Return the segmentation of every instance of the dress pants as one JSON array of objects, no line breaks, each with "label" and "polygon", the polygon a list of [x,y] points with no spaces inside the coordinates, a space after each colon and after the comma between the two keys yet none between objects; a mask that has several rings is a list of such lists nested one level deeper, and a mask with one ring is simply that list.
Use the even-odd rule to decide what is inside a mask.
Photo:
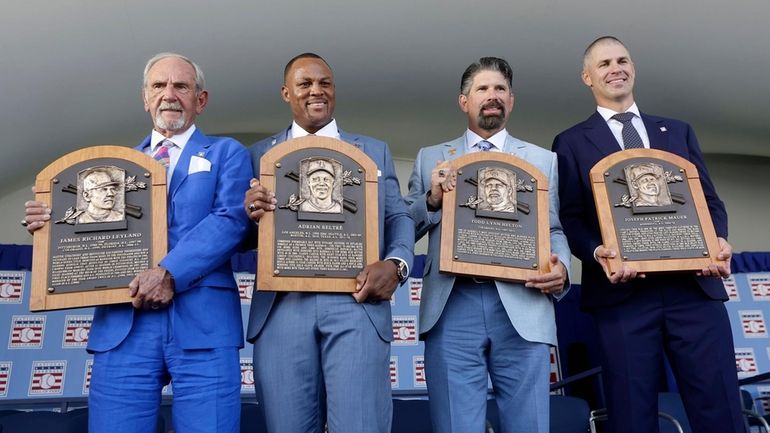
[{"label": "dress pants", "polygon": [[166,309],[134,312],[133,326],[126,339],[113,349],[95,353],[89,396],[89,433],[146,433],[155,431],[163,386],[171,381],[173,389],[172,413],[174,430],[179,433],[237,433],[239,429],[240,407],[240,366],[238,348],[234,347],[189,350],[180,348],[175,341],[170,311]]},{"label": "dress pants", "polygon": [[254,359],[257,399],[263,405],[269,433],[320,433],[324,431],[324,424],[328,423],[329,433],[389,433],[392,419],[392,407],[389,365],[390,343],[381,339],[362,305],[356,303],[351,294],[280,293],[277,297],[264,326],[254,343]]},{"label": "dress pants", "polygon": [[488,379],[492,382],[494,396],[499,409],[502,433],[549,433],[549,377],[550,373],[549,348],[547,344],[530,342],[521,337],[510,322],[493,281],[479,284],[468,278],[458,278],[438,322],[423,338],[425,342],[425,369],[433,429],[435,433],[484,433],[485,427],[488,387]]},{"label": "dress pants", "polygon": [[658,431],[657,398],[663,353],[667,355],[693,431],[701,433],[742,433],[747,430],[742,414],[736,373],[733,343],[729,319],[722,301],[709,299],[692,279],[674,275],[648,275],[630,297],[620,304],[596,309],[592,312],[597,324],[602,347],[602,375],[608,412],[608,431],[618,433],[653,433]]}]

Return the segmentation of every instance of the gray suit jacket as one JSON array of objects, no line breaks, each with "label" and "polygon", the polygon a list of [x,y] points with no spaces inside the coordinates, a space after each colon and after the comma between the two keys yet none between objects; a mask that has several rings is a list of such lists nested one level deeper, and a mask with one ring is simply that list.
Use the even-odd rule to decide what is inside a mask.
[{"label": "gray suit jacket", "polygon": [[[386,143],[366,136],[352,134],[339,130],[340,138],[344,141],[358,147],[376,163],[380,175],[378,181],[378,219],[380,260],[389,257],[397,257],[405,261],[411,269],[413,259],[414,237],[412,230],[413,223],[402,199],[390,151]],[[247,341],[254,342],[267,319],[275,298],[275,292],[260,292],[254,291],[247,330]],[[381,338],[387,342],[393,339],[392,331],[390,303],[385,301],[363,303],[363,306]],[[288,140],[289,128],[258,142],[250,147],[255,175],[259,176],[260,158],[274,146]]]},{"label": "gray suit jacket", "polygon": [[[431,171],[439,160],[452,160],[465,154],[464,136],[452,141],[424,148],[419,151],[409,182],[409,193],[406,200],[416,225],[416,239],[429,233],[429,242],[420,307],[419,333],[428,332],[437,322],[443,310],[455,282],[454,274],[439,272],[440,241],[441,235],[441,210],[429,212],[426,202],[426,195],[430,188]],[[501,300],[513,326],[522,337],[529,341],[556,345],[556,328],[554,310],[551,297],[521,284],[502,281],[495,281]],[[549,210],[551,251],[558,256],[569,272],[571,260],[571,254],[559,220],[558,175],[556,154],[532,144],[507,135],[503,151],[525,160],[534,165],[549,179]],[[568,285],[559,297],[569,289]]]}]

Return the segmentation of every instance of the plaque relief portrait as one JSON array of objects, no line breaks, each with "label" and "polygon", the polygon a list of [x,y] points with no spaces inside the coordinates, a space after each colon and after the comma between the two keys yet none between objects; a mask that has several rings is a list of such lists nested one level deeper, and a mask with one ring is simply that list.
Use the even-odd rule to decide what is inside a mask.
[{"label": "plaque relief portrait", "polygon": [[78,173],[77,194],[77,210],[79,214],[77,218],[77,224],[88,224],[121,221],[125,219],[125,170],[112,166],[100,166],[86,169]]},{"label": "plaque relief portrait", "polygon": [[663,167],[657,164],[649,162],[628,165],[624,168],[624,172],[629,193],[629,200],[633,208],[640,207],[663,207],[672,205],[672,199]]},{"label": "plaque relief portrait", "polygon": [[478,170],[478,199],[480,200],[477,206],[477,210],[483,211],[515,213],[517,209],[516,202],[516,191],[517,189],[516,174],[509,170],[497,167],[485,167]]},{"label": "plaque relief portrait", "polygon": [[300,194],[302,201],[298,209],[303,212],[330,214],[341,214],[343,208],[342,203],[343,199],[342,192],[342,164],[332,159],[320,158],[310,158],[300,161]]}]

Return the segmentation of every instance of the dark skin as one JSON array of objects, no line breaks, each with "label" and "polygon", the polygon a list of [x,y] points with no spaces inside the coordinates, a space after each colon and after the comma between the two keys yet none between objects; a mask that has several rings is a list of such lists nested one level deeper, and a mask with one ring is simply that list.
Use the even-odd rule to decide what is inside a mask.
[{"label": "dark skin", "polygon": [[[281,92],[282,99],[291,107],[294,121],[309,133],[315,133],[332,121],[335,102],[335,89],[333,75],[329,67],[323,60],[314,58],[303,58],[296,61],[287,72]],[[398,285],[397,266],[391,260],[384,260],[367,265],[356,277],[356,292],[352,294],[357,303],[386,300],[390,299]],[[261,185],[257,179],[252,179],[244,198],[244,207],[251,220],[258,223],[265,213],[274,211],[277,203],[274,192]]]}]

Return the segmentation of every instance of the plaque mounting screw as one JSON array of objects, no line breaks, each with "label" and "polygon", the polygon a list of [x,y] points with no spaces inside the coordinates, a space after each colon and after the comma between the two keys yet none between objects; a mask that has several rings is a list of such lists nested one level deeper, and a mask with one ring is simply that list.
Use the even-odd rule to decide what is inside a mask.
[{"label": "plaque mounting screw", "polygon": [[622,259],[622,260],[627,261],[628,259],[628,257],[627,256],[623,256]]},{"label": "plaque mounting screw", "polygon": [[55,288],[54,287],[51,287],[47,288],[47,290],[49,293],[53,293],[55,292]]},{"label": "plaque mounting screw", "polygon": [[59,183],[59,179],[57,178],[53,178],[52,181],[52,183],[57,184]]},{"label": "plaque mounting screw", "polygon": [[533,263],[532,266],[533,269],[537,269],[538,268],[538,264],[537,263]]},{"label": "plaque mounting screw", "polygon": [[363,173],[364,172],[362,168],[358,168],[358,172],[361,173]]},{"label": "plaque mounting screw", "polygon": [[706,257],[709,255],[708,252],[709,251],[703,251],[702,254],[705,258]]},{"label": "plaque mounting screw", "polygon": [[463,173],[463,171],[461,170],[459,170],[457,171],[458,175],[462,175]]},{"label": "plaque mounting screw", "polygon": [[535,178],[531,178],[530,181],[532,183],[536,183],[536,179]]},{"label": "plaque mounting screw", "polygon": [[149,172],[145,172],[143,173],[144,177],[148,178],[152,175]]},{"label": "plaque mounting screw", "polygon": [[604,175],[606,177],[607,177],[611,174],[609,172],[605,172]]},{"label": "plaque mounting screw", "polygon": [[684,173],[686,171],[682,168],[680,168],[679,171],[680,173]]},{"label": "plaque mounting screw", "polygon": [[459,260],[459,256],[454,255],[456,256],[452,257],[455,259],[453,260]]},{"label": "plaque mounting screw", "polygon": [[273,271],[274,275],[278,275],[280,274],[280,270],[277,270],[277,269]]},{"label": "plaque mounting screw", "polygon": [[282,163],[279,162],[275,163],[276,168],[281,168],[281,164]]}]

